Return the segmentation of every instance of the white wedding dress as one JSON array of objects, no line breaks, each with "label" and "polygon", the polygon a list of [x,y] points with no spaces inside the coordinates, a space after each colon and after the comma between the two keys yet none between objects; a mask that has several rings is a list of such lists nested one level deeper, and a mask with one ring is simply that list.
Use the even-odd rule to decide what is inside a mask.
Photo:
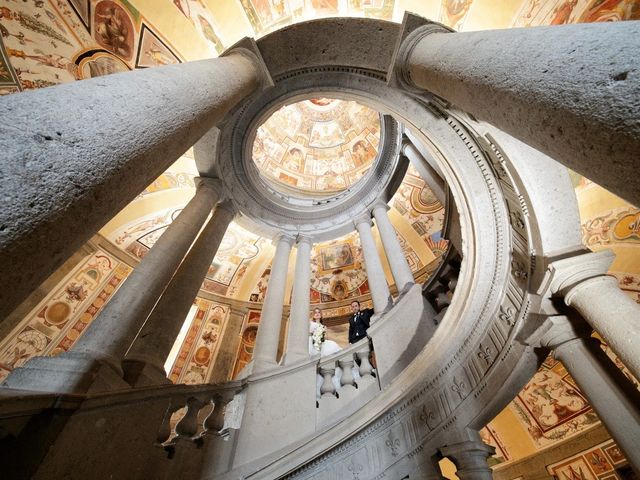
[{"label": "white wedding dress", "polygon": [[[313,343],[313,335],[316,329],[320,325],[316,322],[311,320],[309,330],[309,354],[312,356],[320,354],[321,357],[325,357],[341,351],[342,349],[335,341],[327,340],[325,334],[325,339],[320,346],[320,350],[316,349]],[[334,375],[332,381],[337,392],[341,387],[340,380],[342,376],[342,369],[338,366],[336,366],[336,370]],[[320,388],[323,382],[323,378],[319,373],[317,376],[317,397],[320,398]],[[354,366],[352,369],[352,373],[355,381],[360,378],[358,367]]]}]

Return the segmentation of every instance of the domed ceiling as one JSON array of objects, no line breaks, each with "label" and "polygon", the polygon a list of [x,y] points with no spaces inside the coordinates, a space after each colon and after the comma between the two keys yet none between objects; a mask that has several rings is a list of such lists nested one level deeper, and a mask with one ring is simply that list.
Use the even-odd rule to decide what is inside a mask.
[{"label": "domed ceiling", "polygon": [[353,185],[367,173],[377,155],[380,137],[380,117],[378,113],[353,101],[323,98],[302,101],[282,107],[268,118],[258,129],[252,150],[253,160],[262,177],[266,179],[276,188],[284,191],[315,196],[341,192]]},{"label": "domed ceiling", "polygon": [[[284,25],[325,16],[364,16],[400,22],[405,11],[414,12],[462,31],[598,21],[640,19],[640,0],[132,0],[13,0],[0,4],[0,94],[8,94],[128,70],[214,57],[245,36],[258,38]],[[298,188],[305,195],[329,195],[356,182],[378,149],[379,125],[377,114],[344,101],[317,99],[293,105],[273,114],[274,127],[264,124],[264,137],[257,140],[254,158],[260,168],[266,163],[275,173],[261,173],[272,182],[280,181],[282,189]],[[482,438],[498,449],[493,462],[507,462],[526,457],[593,426],[595,421],[562,365],[550,359],[507,409],[481,431]],[[78,335],[131,270],[109,253],[88,259],[87,265],[47,299],[53,310],[38,309],[14,338],[0,349],[0,378],[29,357],[19,344],[34,349],[31,354],[47,354],[68,349]],[[191,154],[187,153],[99,232],[126,255],[141,258],[191,198],[197,173]],[[584,244],[594,250],[611,248],[617,256],[610,273],[618,278],[621,288],[640,303],[640,231],[631,227],[640,211],[578,175],[575,182],[583,226]],[[240,300],[262,301],[274,250],[270,242],[232,223],[202,285],[204,296],[214,294]],[[428,266],[441,255],[447,243],[440,236],[444,211],[411,168],[391,203],[390,215],[412,269],[419,281],[428,275]],[[344,315],[340,300],[368,292],[357,235],[353,234],[314,246],[312,257],[313,280],[311,296],[314,304],[322,304],[328,317]],[[212,356],[216,338],[230,309],[204,297],[198,298],[195,319],[206,330],[201,336],[189,330],[184,351],[195,352],[179,356],[171,375],[173,381],[205,380]],[[554,401],[564,397],[582,408],[574,413]],[[249,323],[260,317],[257,308],[248,312]],[[56,341],[47,338],[59,328],[61,332]],[[67,314],[61,303],[72,305],[73,313]],[[325,174],[334,177],[329,181],[320,180]],[[341,120],[347,118],[353,123],[349,126]],[[363,140],[364,150],[355,146]],[[34,350],[42,343],[44,350]]]}]

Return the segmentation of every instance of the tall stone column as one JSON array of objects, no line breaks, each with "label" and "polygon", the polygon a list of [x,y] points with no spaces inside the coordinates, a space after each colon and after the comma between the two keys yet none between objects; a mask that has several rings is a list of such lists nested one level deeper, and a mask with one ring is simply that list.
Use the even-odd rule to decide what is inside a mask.
[{"label": "tall stone column", "polygon": [[384,248],[399,294],[414,284],[414,278],[396,234],[395,230],[388,217],[388,211],[390,207],[384,202],[380,200],[374,204],[372,211]]},{"label": "tall stone column", "polygon": [[606,273],[614,259],[612,251],[602,251],[595,253],[589,253],[553,262],[550,266],[550,287],[551,291],[564,297],[564,302],[569,306],[575,308],[594,330],[596,330],[636,378],[640,378],[640,306],[621,290],[615,277],[607,276]]},{"label": "tall stone column", "polygon": [[640,394],[603,351],[597,339],[589,337],[590,328],[564,316],[550,317],[541,328],[546,332],[541,338],[540,345],[553,349],[555,358],[563,364],[598,415],[610,434],[625,453],[629,462],[636,471],[640,471],[640,427]]},{"label": "tall stone column", "polygon": [[[115,379],[122,376],[121,362],[135,337],[173,276],[213,208],[218,198],[219,180],[198,178],[195,195],[129,276],[69,352],[53,357],[35,357],[20,368],[13,371],[4,383],[12,388],[67,392],[83,392],[92,387],[98,370],[102,370],[103,376]],[[53,373],[37,375],[37,371]]]},{"label": "tall stone column", "polygon": [[310,293],[311,275],[311,270],[310,263],[311,259],[312,239],[308,237],[299,237],[297,244],[297,253],[293,289],[288,332],[285,356],[285,364],[289,365],[298,361],[309,358],[309,346],[308,348],[309,328]]},{"label": "tall stone column", "polygon": [[291,249],[295,238],[282,234],[275,239],[276,249],[272,263],[270,276],[255,344],[253,356],[253,373],[264,371],[277,366],[277,353],[282,322],[283,304],[284,304],[288,265]]},{"label": "tall stone column", "polygon": [[410,140],[406,139],[403,144],[402,149],[402,153],[409,159],[410,163],[415,169],[431,190],[442,205],[446,205],[445,183],[443,179],[433,166],[429,160],[425,158],[415,145]]},{"label": "tall stone column", "polygon": [[[439,96],[465,111],[500,128],[636,205],[640,205],[640,179],[635,162],[628,161],[640,152],[640,103],[633,101],[640,97],[640,77],[634,73],[640,69],[640,21],[591,23],[456,33],[450,33],[442,27],[422,19],[424,25],[408,32],[418,20],[405,18],[405,40],[396,55],[395,77],[408,88],[423,90]],[[615,166],[607,169],[602,168],[603,164]],[[525,66],[522,62],[523,57],[528,58]]]},{"label": "tall stone column", "polygon": [[267,81],[257,48],[248,45],[224,57],[104,76],[19,94],[0,97],[0,114],[4,120],[0,126],[0,149],[3,159],[0,176],[3,205],[0,215],[0,261],[3,271],[0,281],[0,321],[119,211],[129,203],[241,100]]},{"label": "tall stone column", "polygon": [[171,349],[206,275],[229,225],[236,213],[230,202],[225,202],[217,206],[211,218],[200,234],[184,259],[127,353],[123,365],[127,382],[134,386],[152,385],[169,382],[164,371],[164,363]]},{"label": "tall stone column", "polygon": [[451,460],[457,468],[456,474],[460,480],[492,480],[492,471],[487,462],[488,458],[495,453],[495,448],[488,445],[479,440],[468,440],[460,443],[449,445],[440,449],[441,454]]},{"label": "tall stone column", "polygon": [[392,300],[383,269],[371,230],[372,223],[369,215],[364,215],[353,221],[359,234],[365,262],[365,267],[372,298],[375,313],[380,314],[386,311],[392,304]]}]

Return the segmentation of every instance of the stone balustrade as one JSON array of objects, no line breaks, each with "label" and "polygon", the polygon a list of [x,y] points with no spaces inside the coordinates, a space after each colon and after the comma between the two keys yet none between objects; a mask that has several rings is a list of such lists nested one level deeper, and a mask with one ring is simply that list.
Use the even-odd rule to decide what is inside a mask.
[{"label": "stone balustrade", "polygon": [[370,359],[372,355],[372,348],[368,339],[364,339],[345,350],[342,350],[319,361],[318,366],[318,374],[322,379],[319,392],[321,397],[329,397],[340,398],[340,392],[343,387],[358,389],[360,380],[366,382],[371,378],[375,379],[376,375]]}]

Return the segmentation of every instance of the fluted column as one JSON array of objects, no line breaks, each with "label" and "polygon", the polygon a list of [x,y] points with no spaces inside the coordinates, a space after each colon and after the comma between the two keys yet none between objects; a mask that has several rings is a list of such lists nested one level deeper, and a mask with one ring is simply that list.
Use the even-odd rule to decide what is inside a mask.
[{"label": "fluted column", "polygon": [[589,337],[590,328],[583,328],[580,323],[563,316],[556,316],[548,319],[542,327],[546,331],[541,340],[541,345],[554,350],[554,357],[563,364],[587,399],[611,435],[626,455],[629,462],[636,471],[640,471],[640,427],[640,394],[600,347],[598,339]]},{"label": "fluted column", "polygon": [[550,265],[551,291],[564,297],[564,302],[575,309],[606,342],[636,378],[640,378],[640,306],[620,289],[616,278],[605,275],[615,256],[611,251],[601,251],[596,253],[589,253],[557,261]]},{"label": "fluted column", "polygon": [[456,474],[460,480],[492,480],[492,471],[487,462],[488,458],[495,453],[495,448],[488,445],[479,440],[470,440],[460,443],[449,445],[440,449],[442,455],[450,459],[455,465],[457,469]]},{"label": "fluted column", "polygon": [[298,237],[295,272],[292,296],[289,324],[285,357],[285,363],[290,364],[303,359],[308,359],[309,355],[308,339],[309,335],[310,286],[311,282],[311,268],[310,264],[311,256],[312,240],[308,237]]},{"label": "fluted column", "polygon": [[277,352],[281,327],[289,258],[294,238],[283,234],[275,239],[276,249],[272,263],[270,276],[255,344],[253,358],[253,372],[260,372],[277,366]]},{"label": "fluted column", "polygon": [[385,276],[381,261],[379,257],[371,229],[372,224],[371,219],[368,215],[364,215],[353,221],[359,234],[365,262],[365,267],[372,298],[375,313],[380,314],[387,310],[392,305],[392,300]]},{"label": "fluted column", "polygon": [[0,97],[0,150],[2,157],[0,180],[3,207],[0,211],[0,263],[4,272],[0,277],[0,321],[72,254],[221,119],[234,106],[258,87],[264,76],[256,50],[240,48],[225,57],[115,74],[17,94]]},{"label": "fluted column", "polygon": [[[632,161],[640,150],[640,103],[633,101],[640,97],[640,78],[636,73],[640,68],[640,21],[589,23],[567,25],[452,33],[423,19],[425,25],[410,32],[397,53],[396,74],[409,88],[420,89],[435,94],[476,117],[491,123],[589,178],[635,205],[640,205],[640,178],[637,174],[637,163]],[[416,19],[404,25],[416,24]],[[602,169],[603,164],[613,168]],[[525,66],[522,58],[528,58]]]},{"label": "fluted column", "polygon": [[373,207],[372,211],[384,248],[395,282],[397,288],[399,293],[403,292],[409,287],[414,284],[414,278],[396,234],[395,230],[388,217],[388,211],[390,207],[383,201],[377,201]]},{"label": "fluted column", "polygon": [[135,386],[149,385],[168,382],[164,368],[165,361],[199,290],[227,229],[235,214],[235,210],[229,201],[217,206],[211,218],[198,237],[167,287],[127,353],[123,365],[126,381]]}]

